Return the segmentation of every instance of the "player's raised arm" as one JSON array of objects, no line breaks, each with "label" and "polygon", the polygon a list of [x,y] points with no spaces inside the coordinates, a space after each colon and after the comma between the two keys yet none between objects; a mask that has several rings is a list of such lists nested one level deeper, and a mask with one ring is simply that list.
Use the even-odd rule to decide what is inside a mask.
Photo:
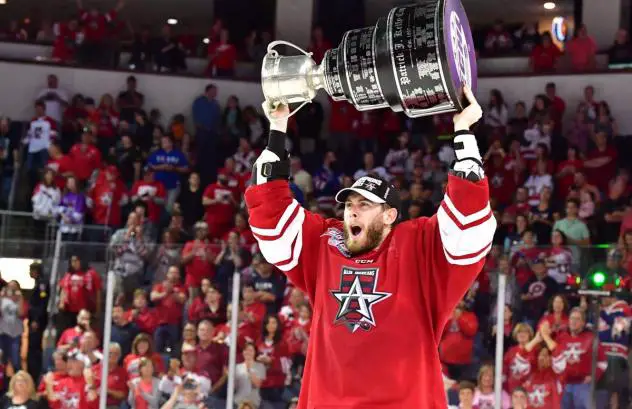
[{"label": "player's raised arm", "polygon": [[324,231],[327,223],[325,219],[306,210],[294,199],[288,184],[290,173],[289,155],[285,148],[288,112],[287,106],[271,107],[264,103],[264,111],[270,122],[270,131],[268,145],[255,162],[252,173],[252,186],[248,188],[245,195],[251,229],[266,260],[282,270],[294,284],[311,296],[314,294],[318,257],[319,238]]},{"label": "player's raised arm", "polygon": [[444,198],[436,215],[426,221],[421,231],[424,269],[427,273],[424,277],[430,290],[429,294],[433,301],[437,329],[441,329],[450,313],[462,298],[481,270],[486,256],[490,250],[497,223],[490,208],[488,182],[484,174],[482,161],[475,136],[469,129],[480,119],[482,113],[481,108],[468,88],[464,91],[471,105],[454,117],[455,136],[454,143],[456,161],[448,177],[448,183]]}]

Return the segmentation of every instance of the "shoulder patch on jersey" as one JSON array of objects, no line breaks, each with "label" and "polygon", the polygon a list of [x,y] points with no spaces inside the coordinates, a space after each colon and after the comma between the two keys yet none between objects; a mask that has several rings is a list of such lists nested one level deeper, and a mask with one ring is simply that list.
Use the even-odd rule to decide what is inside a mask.
[{"label": "shoulder patch on jersey", "polygon": [[339,228],[329,227],[326,232],[321,235],[321,237],[325,236],[329,236],[328,243],[329,245],[337,248],[342,255],[350,258],[351,254],[347,248],[345,243],[343,231]]}]

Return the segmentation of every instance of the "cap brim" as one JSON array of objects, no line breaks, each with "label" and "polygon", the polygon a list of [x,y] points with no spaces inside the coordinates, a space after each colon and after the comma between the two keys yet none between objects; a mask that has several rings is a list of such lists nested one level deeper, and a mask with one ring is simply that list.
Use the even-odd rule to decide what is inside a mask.
[{"label": "cap brim", "polygon": [[346,188],[339,191],[334,199],[339,203],[343,203],[347,200],[348,196],[352,193],[356,193],[361,195],[372,202],[382,204],[387,202],[378,196],[372,193],[365,190],[352,187]]}]

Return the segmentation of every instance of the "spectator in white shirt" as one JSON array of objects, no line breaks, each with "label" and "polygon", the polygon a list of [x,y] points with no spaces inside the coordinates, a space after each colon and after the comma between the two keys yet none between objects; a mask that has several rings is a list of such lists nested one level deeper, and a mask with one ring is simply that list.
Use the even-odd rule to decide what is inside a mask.
[{"label": "spectator in white shirt", "polygon": [[54,120],[55,120],[57,125],[60,125],[63,118],[63,113],[68,104],[69,99],[68,94],[65,90],[58,88],[58,79],[56,75],[50,74],[47,79],[47,87],[41,90],[36,99],[45,103],[47,115]]},{"label": "spectator in white shirt", "polygon": [[298,157],[291,157],[291,173],[293,178],[293,182],[299,187],[305,196],[306,200],[308,200],[312,197],[314,189],[313,181],[312,177],[308,172],[303,169],[301,159]]},{"label": "spectator in white shirt", "polygon": [[45,167],[48,160],[48,151],[50,144],[57,136],[57,126],[54,120],[46,115],[46,107],[43,101],[37,101],[35,104],[35,115],[30,123],[28,131],[23,143],[28,146],[28,152],[26,162],[27,169],[29,170],[31,186],[34,187],[39,177],[39,171]]},{"label": "spectator in white shirt", "polygon": [[493,88],[490,92],[490,98],[488,108],[484,114],[484,120],[486,125],[493,128],[506,128],[509,118],[509,113],[502,94],[499,90]]},{"label": "spectator in white shirt", "polygon": [[547,173],[547,161],[540,159],[535,163],[535,173],[530,175],[524,186],[529,191],[529,197],[528,202],[530,206],[538,206],[540,203],[540,195],[543,189],[546,188],[553,189],[553,179],[551,175]]},{"label": "spectator in white shirt", "polygon": [[37,220],[52,220],[56,214],[55,212],[61,201],[61,193],[54,180],[54,171],[51,169],[47,169],[43,175],[41,183],[38,184],[34,191],[32,198],[33,218]]}]

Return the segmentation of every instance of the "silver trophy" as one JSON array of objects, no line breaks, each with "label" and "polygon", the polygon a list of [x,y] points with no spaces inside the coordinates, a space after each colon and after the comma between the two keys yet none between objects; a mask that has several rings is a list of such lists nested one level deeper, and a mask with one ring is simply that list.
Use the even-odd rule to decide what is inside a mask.
[{"label": "silver trophy", "polygon": [[[269,103],[301,104],[294,112],[314,99],[318,90],[323,88],[334,101],[347,101],[360,111],[391,107],[392,111],[401,112],[412,118],[462,110],[465,106],[462,90],[464,84],[476,91],[476,59],[470,27],[464,10],[459,0],[425,0],[413,5],[392,8],[386,18],[380,18],[375,26],[348,31],[344,34],[340,46],[327,51],[320,65],[316,64],[309,53],[290,43],[283,41],[277,41],[270,43],[262,65],[262,87],[265,98]],[[299,55],[281,56],[274,47],[281,44],[290,46],[300,51]]]}]

